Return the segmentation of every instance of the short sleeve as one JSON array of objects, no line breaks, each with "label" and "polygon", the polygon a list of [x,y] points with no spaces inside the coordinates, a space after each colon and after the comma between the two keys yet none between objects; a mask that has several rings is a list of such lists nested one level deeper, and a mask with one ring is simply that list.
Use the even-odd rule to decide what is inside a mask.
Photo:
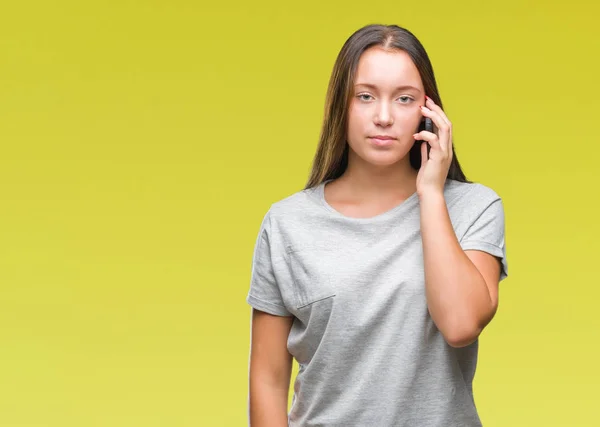
[{"label": "short sleeve", "polygon": [[478,250],[486,252],[500,259],[502,266],[500,276],[500,281],[504,280],[508,275],[508,266],[506,257],[505,236],[505,220],[503,202],[498,198],[485,207],[468,228],[461,240],[460,243],[463,250]]},{"label": "short sleeve", "polygon": [[252,260],[250,287],[246,300],[253,308],[275,315],[284,316],[291,316],[292,314],[288,311],[283,302],[280,289],[277,282],[272,263],[270,234],[271,232],[271,220],[270,211],[268,211],[263,218],[255,245]]}]

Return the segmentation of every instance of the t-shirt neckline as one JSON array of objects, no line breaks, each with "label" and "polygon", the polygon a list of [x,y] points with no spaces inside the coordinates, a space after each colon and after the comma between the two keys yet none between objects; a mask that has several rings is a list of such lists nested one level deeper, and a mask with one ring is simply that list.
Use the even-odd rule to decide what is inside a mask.
[{"label": "t-shirt neckline", "polygon": [[381,213],[374,216],[361,218],[359,217],[351,217],[343,214],[331,206],[325,199],[324,190],[325,185],[334,179],[328,179],[319,184],[317,188],[317,196],[322,206],[336,217],[352,222],[363,223],[382,221],[392,216],[397,213],[402,211],[413,205],[419,199],[416,191],[397,205]]}]

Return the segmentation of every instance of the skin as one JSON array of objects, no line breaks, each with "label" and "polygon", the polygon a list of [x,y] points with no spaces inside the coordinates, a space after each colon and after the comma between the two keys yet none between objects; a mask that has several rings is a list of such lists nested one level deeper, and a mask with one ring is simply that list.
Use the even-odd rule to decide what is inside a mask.
[{"label": "skin", "polygon": [[287,427],[288,423],[287,415],[288,397],[292,368],[292,357],[287,350],[287,340],[293,321],[293,317],[287,316],[275,316],[258,310],[252,309],[250,364],[249,369],[249,425],[253,427]]},{"label": "skin", "polygon": [[[355,90],[349,108],[347,140],[350,148],[347,168],[343,176],[325,186],[325,197],[330,204],[342,213],[351,217],[371,217],[388,210],[401,202],[416,191],[416,182],[417,172],[410,166],[408,154],[415,141],[413,135],[423,117],[417,106],[424,103],[424,89],[418,71],[406,53],[386,51],[380,48],[372,48],[363,53],[359,62],[355,79]],[[367,137],[376,135],[389,135],[397,139],[389,147],[378,147]],[[396,90],[398,86],[411,86],[415,88]]]},{"label": "skin", "polygon": [[[453,230],[444,198],[443,189],[452,157],[452,123],[441,109],[430,100],[426,100],[423,85],[418,71],[407,53],[374,47],[363,53],[358,65],[354,95],[349,108],[348,143],[350,147],[347,170],[342,176],[326,185],[325,198],[331,206],[346,216],[363,218],[378,215],[394,207],[416,192],[421,206],[421,231],[424,255],[426,296],[431,317],[449,345],[459,347],[473,343],[497,311],[500,262],[494,257],[482,251],[463,251]],[[287,426],[287,405],[293,356],[287,352],[287,339],[294,317],[275,316],[253,309],[250,366],[249,420],[252,427]],[[428,141],[432,149],[427,159],[426,144],[422,146],[422,164],[418,173],[410,166],[408,154],[416,139]],[[437,131],[415,133],[423,117],[430,117]],[[395,138],[392,144],[384,147],[378,146],[369,137],[375,135],[389,135]]]}]

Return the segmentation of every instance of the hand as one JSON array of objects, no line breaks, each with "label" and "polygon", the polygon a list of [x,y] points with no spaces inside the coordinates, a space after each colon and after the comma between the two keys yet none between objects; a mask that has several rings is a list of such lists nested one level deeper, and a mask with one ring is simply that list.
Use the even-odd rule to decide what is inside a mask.
[{"label": "hand", "polygon": [[427,147],[427,143],[422,143],[421,148],[422,163],[417,176],[417,193],[421,196],[426,193],[435,192],[442,194],[449,169],[453,157],[452,140],[452,126],[450,121],[441,108],[434,103],[430,98],[426,97],[425,106],[420,107],[423,116],[431,118],[434,125],[434,131],[437,127],[438,134],[424,130],[413,135],[416,140],[422,140],[428,142],[431,147],[428,159]]}]

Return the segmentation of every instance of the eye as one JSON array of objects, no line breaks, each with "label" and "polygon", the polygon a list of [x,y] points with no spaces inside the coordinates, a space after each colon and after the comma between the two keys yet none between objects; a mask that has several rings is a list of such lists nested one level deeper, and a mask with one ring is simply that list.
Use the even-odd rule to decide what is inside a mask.
[{"label": "eye", "polygon": [[402,96],[399,98],[397,99],[404,100],[401,102],[405,104],[410,102],[414,100],[411,97],[407,96]]},{"label": "eye", "polygon": [[360,94],[356,96],[363,101],[367,101],[367,99],[361,97],[371,97],[372,99],[371,95],[367,94]]}]

